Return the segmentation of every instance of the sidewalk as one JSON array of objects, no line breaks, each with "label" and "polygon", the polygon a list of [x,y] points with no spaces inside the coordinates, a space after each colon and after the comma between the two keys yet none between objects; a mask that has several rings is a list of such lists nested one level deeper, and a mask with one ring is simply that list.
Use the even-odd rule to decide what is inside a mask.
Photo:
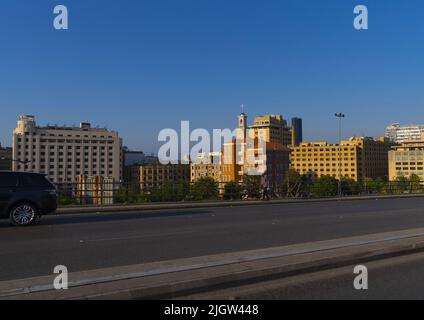
[{"label": "sidewalk", "polygon": [[114,205],[106,206],[69,206],[59,207],[56,214],[70,214],[93,213],[115,212],[119,212],[156,210],[179,209],[201,208],[224,207],[262,205],[282,204],[305,203],[323,202],[346,201],[377,200],[407,198],[424,198],[424,194],[408,194],[404,195],[361,196],[337,198],[304,199],[291,199],[273,200],[268,202],[259,200],[231,201],[194,202],[166,203],[133,204]]},{"label": "sidewalk", "polygon": [[356,265],[391,257],[411,254],[424,251],[424,228],[354,237],[256,250],[143,264],[80,272],[69,274],[69,290],[56,291],[53,287],[54,275],[35,278],[0,282],[0,300],[72,299],[166,299],[179,297],[189,294],[207,292],[213,289],[223,289],[241,285],[284,278],[347,266]]}]

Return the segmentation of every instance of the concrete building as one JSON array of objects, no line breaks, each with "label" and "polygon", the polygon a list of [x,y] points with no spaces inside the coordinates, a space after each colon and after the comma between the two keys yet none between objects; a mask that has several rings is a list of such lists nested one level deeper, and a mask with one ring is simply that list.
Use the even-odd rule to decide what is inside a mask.
[{"label": "concrete building", "polygon": [[138,151],[130,150],[124,146],[123,151],[123,159],[124,167],[129,166],[137,165],[138,164],[155,163],[159,162],[159,161],[158,157],[151,155],[147,155],[142,151]]},{"label": "concrete building", "polygon": [[79,127],[53,126],[37,127],[34,116],[20,115],[16,129],[13,133],[13,159],[17,161],[13,162],[13,171],[45,173],[53,182],[59,183],[66,182],[76,183],[79,175],[108,177],[113,178],[116,183],[122,179],[122,141],[119,137],[117,132],[101,128],[94,128],[88,123],[81,123]]},{"label": "concrete building", "polygon": [[291,128],[292,134],[292,138],[291,145],[295,146],[299,146],[302,141],[303,143],[303,120],[299,118],[292,118]]},{"label": "concrete building", "polygon": [[268,143],[266,147],[266,169],[264,174],[262,178],[264,183],[275,188],[283,182],[287,176],[290,166],[290,155],[291,151],[287,147],[280,144]]},{"label": "concrete building", "polygon": [[208,177],[212,178],[217,182],[221,182],[221,153],[215,153],[203,154],[198,154],[198,158],[195,162],[191,162],[190,167],[190,173],[191,179],[190,177],[191,182],[197,182],[200,178]]},{"label": "concrete building", "polygon": [[[341,149],[342,156],[341,159],[342,178],[349,178],[358,181],[366,177],[371,178],[387,178],[389,173],[388,166],[388,153],[393,144],[385,138],[381,138],[375,139],[367,137],[354,137],[342,142]],[[292,150],[290,167],[303,175],[307,175],[311,178],[317,178],[326,175],[332,176],[338,179],[340,176],[339,172],[340,162],[340,146],[329,144],[326,142],[304,142],[298,146],[291,147]]]},{"label": "concrete building", "polygon": [[402,176],[409,177],[414,174],[420,177],[424,183],[424,134],[422,134],[420,140],[414,140],[406,141],[400,145],[391,147],[393,148],[389,152],[389,177],[390,181],[394,181],[397,177]]},{"label": "concrete building", "polygon": [[249,127],[250,129],[254,131],[254,138],[258,139],[262,139],[268,143],[275,143],[283,145],[290,145],[292,142],[292,128],[288,126],[287,121],[280,115],[266,115],[261,117],[256,117],[254,120],[254,124]]},{"label": "concrete building", "polygon": [[165,183],[172,182],[170,183],[186,182],[190,182],[190,165],[182,164],[175,164],[163,165],[159,163],[154,164],[147,164],[130,166],[125,168],[125,181],[133,185],[140,186],[140,190],[147,192],[153,189],[161,187]]},{"label": "concrete building", "polygon": [[114,204],[114,200],[115,184],[113,178],[110,178],[98,176],[78,176],[77,179],[76,198],[79,203],[85,205],[110,205]]},{"label": "concrete building", "polygon": [[221,170],[221,179],[220,179],[223,183],[236,182],[241,182],[243,177],[243,170],[242,166],[238,160],[237,151],[238,153],[237,147],[237,143],[235,139],[234,141],[223,144],[223,148]]},{"label": "concrete building", "polygon": [[385,136],[393,142],[400,144],[412,140],[421,140],[421,137],[424,132],[424,125],[417,125],[401,126],[398,122],[387,127]]},{"label": "concrete building", "polygon": [[5,171],[9,171],[12,170],[12,156],[13,156],[12,152],[12,148],[3,148],[0,143],[0,172],[1,170]]}]

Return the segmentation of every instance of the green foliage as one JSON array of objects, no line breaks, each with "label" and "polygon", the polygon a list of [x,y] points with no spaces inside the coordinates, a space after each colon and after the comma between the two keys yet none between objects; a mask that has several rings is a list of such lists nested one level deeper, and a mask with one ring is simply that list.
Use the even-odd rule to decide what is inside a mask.
[{"label": "green foliage", "polygon": [[69,196],[61,195],[58,198],[58,205],[61,206],[74,205],[78,205],[78,201],[73,197]]},{"label": "green foliage", "polygon": [[189,192],[189,184],[185,182],[181,182],[175,183],[168,182],[163,184],[160,188],[153,189],[148,197],[151,202],[177,202],[185,200]]},{"label": "green foliage", "polygon": [[290,170],[287,175],[285,179],[277,188],[278,188],[277,192],[282,196],[291,197],[296,198],[301,197],[308,193],[309,186],[310,182],[306,177],[301,175],[295,170]]},{"label": "green foliage", "polygon": [[338,193],[338,180],[331,176],[324,175],[314,181],[311,187],[311,191],[313,196],[318,197],[329,197],[336,196]]},{"label": "green foliage", "polygon": [[387,188],[389,187],[388,183],[381,178],[379,176],[377,179],[373,180],[372,178],[366,177],[362,179],[362,188],[365,193],[369,194],[376,193],[380,193],[387,192]]},{"label": "green foliage", "polygon": [[419,192],[422,191],[421,179],[418,175],[414,174],[412,174],[409,179],[410,185],[410,189],[411,193],[415,192]]},{"label": "green foliage", "polygon": [[217,183],[215,182],[213,178],[207,177],[203,177],[193,184],[191,189],[190,194],[191,199],[195,201],[210,200],[215,200],[219,199],[219,192]]},{"label": "green foliage", "polygon": [[361,192],[361,184],[352,179],[343,179],[342,182],[342,191],[344,195],[359,195]]},{"label": "green foliage", "polygon": [[261,177],[259,176],[244,175],[243,178],[243,182],[242,186],[243,190],[249,198],[261,198]]},{"label": "green foliage", "polygon": [[392,182],[392,191],[395,193],[404,193],[410,190],[410,183],[409,178],[403,175],[399,175],[395,180],[393,184]]},{"label": "green foliage", "polygon": [[141,192],[140,187],[136,185],[125,185],[118,188],[114,193],[114,203],[118,204],[121,203],[138,203],[147,202],[148,200],[147,196],[146,194]]},{"label": "green foliage", "polygon": [[237,200],[241,199],[241,188],[240,184],[233,182],[228,182],[224,187],[224,199],[227,200]]}]

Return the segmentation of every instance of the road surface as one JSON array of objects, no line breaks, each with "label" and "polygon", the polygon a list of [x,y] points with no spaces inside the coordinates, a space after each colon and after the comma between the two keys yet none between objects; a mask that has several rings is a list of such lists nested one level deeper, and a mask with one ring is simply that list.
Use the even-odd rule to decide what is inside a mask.
[{"label": "road surface", "polygon": [[368,290],[356,290],[353,285],[354,279],[357,275],[353,273],[354,266],[302,275],[294,277],[212,292],[184,297],[180,299],[215,299],[248,300],[424,300],[424,253],[411,255],[371,262],[365,264],[368,270]]},{"label": "road surface", "polygon": [[308,203],[200,209],[152,211],[148,212],[92,214],[44,217],[37,225],[27,228],[11,228],[6,221],[0,222],[0,281],[18,279],[51,274],[56,265],[65,265],[72,272],[166,260],[264,248],[291,244],[324,240],[424,227],[424,198]]}]

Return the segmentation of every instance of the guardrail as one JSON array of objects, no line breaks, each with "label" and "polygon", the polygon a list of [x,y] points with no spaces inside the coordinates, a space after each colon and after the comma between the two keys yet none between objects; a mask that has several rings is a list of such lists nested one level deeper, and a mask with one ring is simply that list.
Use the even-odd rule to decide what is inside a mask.
[{"label": "guardrail", "polygon": [[[136,204],[162,202],[178,202],[224,200],[280,199],[330,198],[339,196],[337,184],[326,184],[302,183],[293,185],[289,183],[278,185],[264,189],[259,183],[254,184],[244,183],[230,183],[214,182],[210,180],[195,182],[188,182],[166,183],[160,185],[148,186],[132,183],[114,183],[110,182],[96,183],[56,183],[59,199],[59,205],[63,206],[70,205],[102,205],[125,204]],[[342,187],[342,196],[379,195],[424,194],[424,186],[416,183],[387,182],[377,186],[367,186],[360,183],[351,184],[344,183]]]}]

